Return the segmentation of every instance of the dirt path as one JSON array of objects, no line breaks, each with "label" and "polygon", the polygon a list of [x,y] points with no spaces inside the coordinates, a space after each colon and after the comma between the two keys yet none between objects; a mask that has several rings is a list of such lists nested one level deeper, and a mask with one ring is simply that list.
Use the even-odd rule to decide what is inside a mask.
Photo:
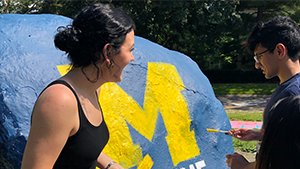
[{"label": "dirt path", "polygon": [[235,110],[254,111],[263,111],[265,106],[267,102],[270,97],[270,95],[216,95],[216,97],[223,105],[225,109]]}]

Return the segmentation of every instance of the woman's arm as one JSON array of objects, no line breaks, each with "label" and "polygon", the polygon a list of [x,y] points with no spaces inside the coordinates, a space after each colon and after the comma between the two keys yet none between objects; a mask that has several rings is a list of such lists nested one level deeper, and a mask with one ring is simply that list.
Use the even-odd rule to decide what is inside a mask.
[{"label": "woman's arm", "polygon": [[101,169],[125,169],[122,166],[115,162],[108,156],[103,152],[101,152],[97,160],[97,167],[99,167]]},{"label": "woman's arm", "polygon": [[21,169],[52,169],[54,164],[66,142],[69,136],[76,133],[76,125],[80,126],[79,125],[79,121],[77,105],[76,99],[72,92],[69,89],[62,85],[53,85],[46,89],[40,96],[37,101],[33,110],[32,118],[32,122],[30,131],[26,145],[23,157]]}]

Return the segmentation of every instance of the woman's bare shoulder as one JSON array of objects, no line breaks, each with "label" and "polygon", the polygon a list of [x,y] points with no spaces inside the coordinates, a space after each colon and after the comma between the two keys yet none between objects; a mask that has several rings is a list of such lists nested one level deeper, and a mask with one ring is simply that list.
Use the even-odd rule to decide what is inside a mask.
[{"label": "woman's bare shoulder", "polygon": [[52,118],[56,120],[56,121],[68,119],[75,115],[76,112],[77,114],[77,102],[76,98],[74,94],[69,88],[64,85],[60,84],[57,84],[50,86],[46,89],[42,93],[37,100],[33,110],[33,118],[37,113],[38,115],[36,116],[42,116],[46,118],[52,119]]}]

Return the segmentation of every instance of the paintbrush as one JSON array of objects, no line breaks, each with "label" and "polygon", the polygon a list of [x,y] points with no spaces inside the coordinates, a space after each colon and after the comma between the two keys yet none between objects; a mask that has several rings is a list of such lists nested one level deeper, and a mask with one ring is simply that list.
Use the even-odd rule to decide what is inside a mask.
[{"label": "paintbrush", "polygon": [[219,132],[223,133],[227,135],[229,134],[228,131],[225,131],[213,129],[207,129],[207,132]]}]

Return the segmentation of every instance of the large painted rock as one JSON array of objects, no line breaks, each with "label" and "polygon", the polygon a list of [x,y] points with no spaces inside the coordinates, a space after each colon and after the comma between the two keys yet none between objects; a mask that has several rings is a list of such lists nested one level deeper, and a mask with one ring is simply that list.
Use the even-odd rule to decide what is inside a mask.
[{"label": "large painted rock", "polygon": [[[134,55],[136,59],[124,69],[123,79],[121,83],[107,83],[102,87],[99,99],[111,136],[108,144],[103,151],[126,168],[135,169],[219,169],[226,168],[225,155],[229,153],[233,153],[232,138],[221,133],[207,133],[206,128],[227,130],[231,128],[229,120],[220,101],[216,99],[209,81],[203,74],[196,63],[187,56],[178,52],[169,50],[136,35]],[[0,159],[0,163],[9,168],[20,168],[22,156],[30,128],[30,119],[33,106],[39,94],[47,84],[63,75],[67,72],[69,63],[65,54],[54,47],[53,40],[57,27],[71,24],[71,19],[62,16],[49,14],[35,15],[3,14],[0,18],[0,110],[1,117],[0,122]]]}]

